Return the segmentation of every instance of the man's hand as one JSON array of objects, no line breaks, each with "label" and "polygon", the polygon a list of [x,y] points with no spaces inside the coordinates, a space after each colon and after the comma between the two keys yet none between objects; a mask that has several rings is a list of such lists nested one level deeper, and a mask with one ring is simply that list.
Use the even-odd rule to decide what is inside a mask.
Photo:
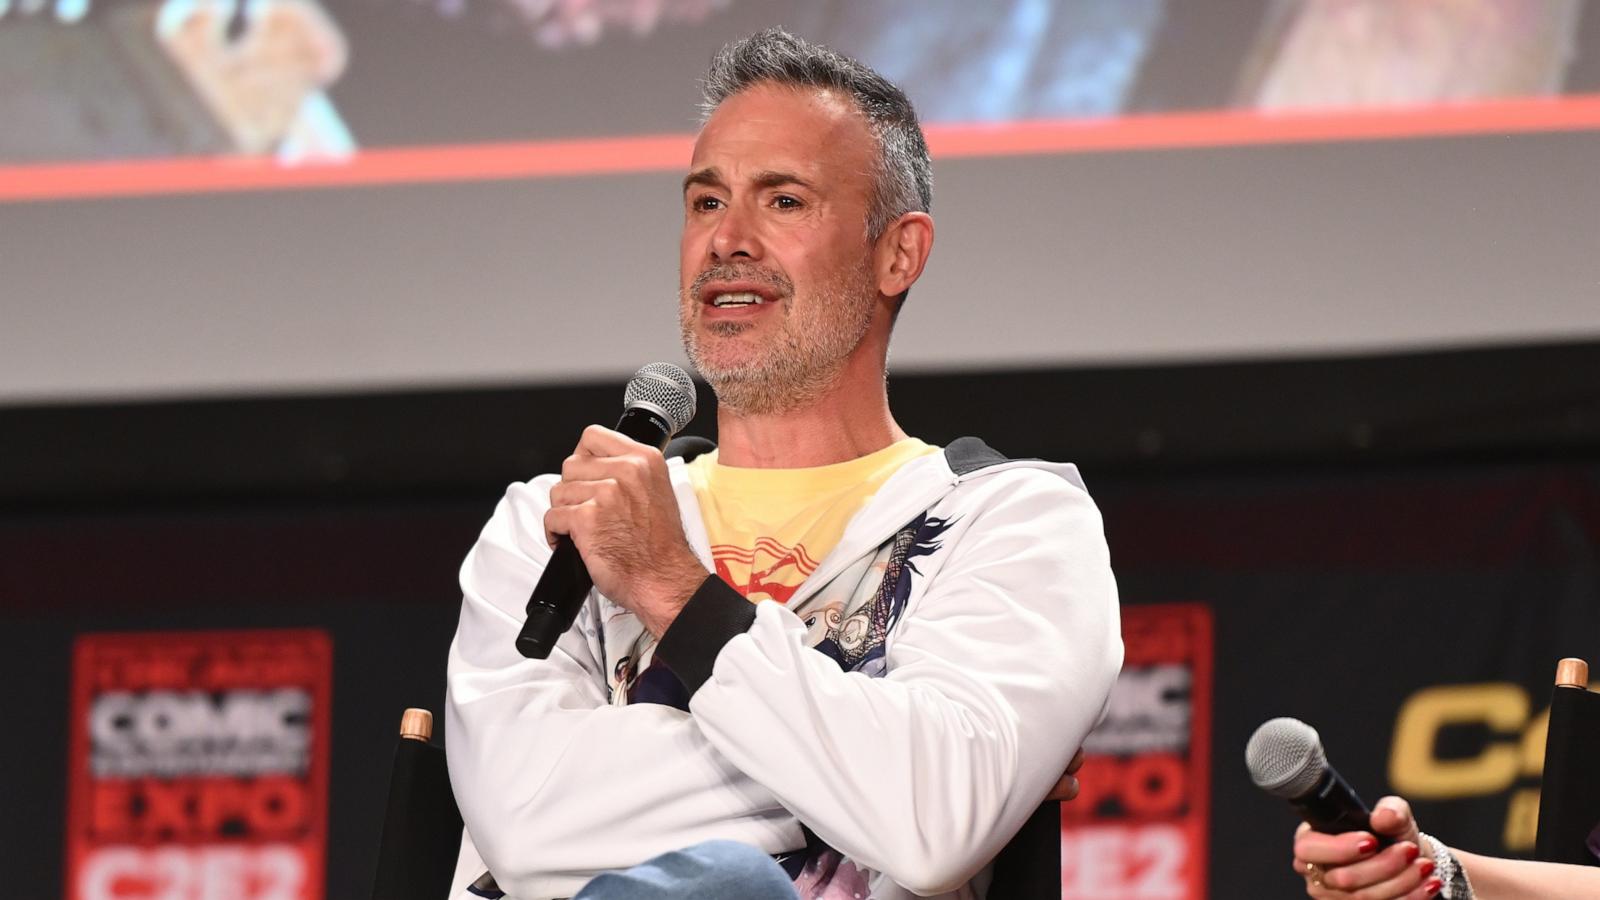
[{"label": "man's hand", "polygon": [[1340,834],[1320,834],[1303,823],[1295,834],[1293,867],[1295,871],[1307,879],[1307,894],[1318,900],[1343,900],[1348,897],[1363,900],[1426,900],[1441,888],[1440,880],[1433,876],[1434,865],[1430,854],[1419,848],[1419,832],[1406,801],[1397,797],[1384,797],[1377,804],[1371,816],[1372,831],[1396,841],[1380,851],[1374,834],[1359,831]]},{"label": "man's hand", "polygon": [[1045,800],[1068,801],[1075,799],[1079,792],[1080,787],[1076,774],[1083,766],[1085,759],[1084,751],[1080,748],[1069,763],[1064,773],[1047,796]]},{"label": "man's hand", "polygon": [[586,428],[574,452],[562,465],[561,480],[550,491],[551,508],[544,517],[545,538],[554,545],[556,535],[568,535],[573,540],[601,594],[636,614],[648,630],[660,637],[708,574],[689,546],[680,522],[679,509],[661,452],[597,425]]}]

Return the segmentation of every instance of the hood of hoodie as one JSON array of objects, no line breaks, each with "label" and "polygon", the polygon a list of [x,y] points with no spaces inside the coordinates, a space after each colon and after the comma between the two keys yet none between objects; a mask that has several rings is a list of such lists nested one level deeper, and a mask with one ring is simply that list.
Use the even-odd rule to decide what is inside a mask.
[{"label": "hood of hoodie", "polygon": [[[1008,459],[976,438],[963,436],[937,452],[912,459],[891,476],[847,526],[837,545],[822,559],[788,603],[795,607],[858,558],[874,551],[920,513],[927,510],[967,483],[1019,468],[1040,470],[1058,476],[1080,491],[1088,492],[1076,465],[1032,459]],[[669,471],[681,513],[687,539],[703,565],[714,572],[709,540],[697,496],[685,469],[685,459],[669,459]]]}]

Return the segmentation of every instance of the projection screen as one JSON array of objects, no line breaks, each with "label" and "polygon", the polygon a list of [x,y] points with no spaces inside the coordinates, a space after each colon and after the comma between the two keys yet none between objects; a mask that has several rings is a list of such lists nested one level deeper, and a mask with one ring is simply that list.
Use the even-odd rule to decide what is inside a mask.
[{"label": "projection screen", "polygon": [[697,125],[698,77],[724,42],[775,24],[858,57],[903,85],[919,107],[935,157],[934,258],[900,322],[892,362],[897,371],[949,371],[1359,353],[1600,336],[1600,22],[1581,0],[1278,0],[1201,5],[1174,0],[781,2],[765,0],[0,0],[0,404],[561,382],[618,376],[651,359],[677,360],[674,300],[682,180]]}]

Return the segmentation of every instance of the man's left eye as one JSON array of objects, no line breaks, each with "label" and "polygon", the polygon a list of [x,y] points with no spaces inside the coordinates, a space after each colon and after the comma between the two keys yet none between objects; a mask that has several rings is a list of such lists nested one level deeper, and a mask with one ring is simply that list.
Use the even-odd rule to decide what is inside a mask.
[{"label": "man's left eye", "polygon": [[781,195],[774,199],[774,203],[778,208],[787,209],[799,208],[802,204],[798,199],[791,196]]}]

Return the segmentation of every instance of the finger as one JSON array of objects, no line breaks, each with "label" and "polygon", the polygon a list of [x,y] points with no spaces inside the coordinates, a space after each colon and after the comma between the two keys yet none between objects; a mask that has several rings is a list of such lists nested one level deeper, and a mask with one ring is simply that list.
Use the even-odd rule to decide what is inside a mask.
[{"label": "finger", "polygon": [[[1333,889],[1325,884],[1313,884],[1309,881],[1310,877],[1310,870],[1306,866],[1306,860],[1295,856],[1292,864],[1294,872],[1306,880],[1306,894],[1319,898],[1328,897],[1341,898],[1347,896]],[[1324,878],[1329,871],[1323,870],[1317,878]]]},{"label": "finger", "polygon": [[652,449],[613,430],[599,425],[586,426],[574,454],[582,456],[611,457]]},{"label": "finger", "polygon": [[[1318,898],[1335,896],[1343,898],[1344,894],[1336,892],[1322,883],[1311,884],[1311,873],[1306,862],[1296,857],[1291,864],[1295,873],[1301,877],[1307,879],[1307,894]],[[1318,880],[1325,876],[1326,870],[1318,874]]]},{"label": "finger", "polygon": [[1071,774],[1063,774],[1046,798],[1048,800],[1068,802],[1076,798],[1080,790],[1079,780]]},{"label": "finger", "polygon": [[542,522],[545,540],[548,546],[553,550],[557,547],[557,538],[568,533],[569,526],[567,519],[571,507],[557,507],[553,506],[544,514]]},{"label": "finger", "polygon": [[1320,884],[1313,884],[1310,879],[1311,874],[1305,861],[1297,857],[1292,860],[1292,867],[1295,873],[1301,877],[1307,879],[1306,886],[1306,893],[1316,900],[1338,900],[1344,896],[1333,891]]},{"label": "finger", "polygon": [[1370,819],[1374,831],[1387,836],[1408,840],[1416,840],[1416,827],[1411,809],[1407,801],[1397,796],[1385,796],[1376,803]]},{"label": "finger", "polygon": [[1307,895],[1317,900],[1348,900],[1348,895],[1328,887],[1323,883],[1310,879],[1310,874],[1304,867],[1303,862],[1297,870],[1298,874],[1307,879],[1305,885]]},{"label": "finger", "polygon": [[556,545],[556,537],[565,535],[577,540],[577,533],[583,531],[592,519],[594,509],[593,502],[569,506],[553,507],[546,512],[544,518],[544,526],[546,541],[553,549]]},{"label": "finger", "polygon": [[1435,876],[1428,876],[1423,883],[1405,896],[1402,900],[1434,900],[1443,888],[1442,880]]},{"label": "finger", "polygon": [[563,461],[560,472],[563,481],[576,481],[595,480],[607,476],[608,466],[615,459],[610,457],[600,457],[582,453],[580,447]]},{"label": "finger", "polygon": [[618,490],[618,484],[613,478],[587,481],[561,481],[551,487],[550,502],[552,508],[577,505],[591,501],[606,501],[614,498]]},{"label": "finger", "polygon": [[647,457],[636,455],[601,457],[575,454],[563,461],[561,472],[562,482],[573,482],[611,480],[632,482],[639,476],[648,474],[650,462]]},{"label": "finger", "polygon": [[1340,834],[1325,834],[1308,829],[1297,837],[1294,844],[1295,855],[1303,860],[1323,866],[1343,866],[1366,859],[1377,849],[1377,842],[1371,834],[1364,832],[1351,832]]},{"label": "finger", "polygon": [[[1417,857],[1416,845],[1405,842],[1390,846],[1369,858],[1349,864],[1331,867],[1323,877],[1324,883],[1330,887],[1349,892],[1356,892],[1406,877],[1407,871],[1413,868],[1411,864]],[[1419,876],[1401,889],[1373,895],[1388,898],[1398,897],[1407,892],[1421,880]]]},{"label": "finger", "polygon": [[1066,771],[1069,776],[1075,774],[1083,767],[1085,760],[1085,754],[1083,749],[1079,748],[1068,765]]},{"label": "finger", "polygon": [[1351,900],[1397,900],[1408,896],[1413,892],[1424,885],[1425,873],[1419,865],[1408,865],[1394,877],[1349,893]]}]

